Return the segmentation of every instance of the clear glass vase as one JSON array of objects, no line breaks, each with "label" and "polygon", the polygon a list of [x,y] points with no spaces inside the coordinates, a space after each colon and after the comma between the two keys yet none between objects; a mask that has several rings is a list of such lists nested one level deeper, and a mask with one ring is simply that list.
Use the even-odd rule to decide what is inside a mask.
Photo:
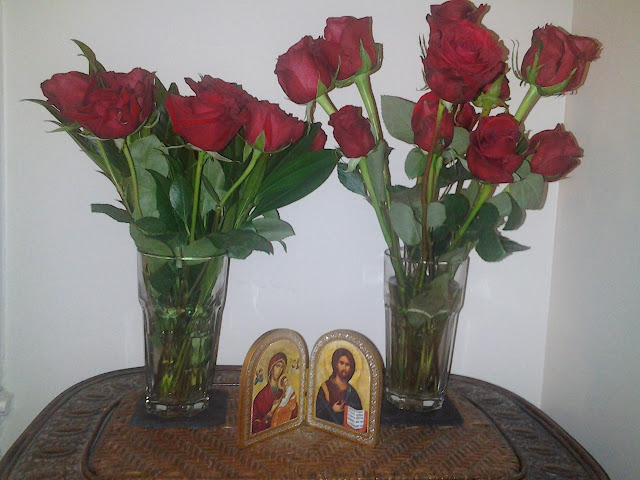
[{"label": "clear glass vase", "polygon": [[384,268],[385,282],[386,345],[385,398],[399,408],[416,411],[427,411],[441,408],[444,399],[450,371],[459,312],[463,304],[467,278],[469,258],[465,257],[447,262],[429,263],[404,257],[396,258],[386,251]]},{"label": "clear glass vase", "polygon": [[159,256],[138,252],[138,280],[139,300],[143,311],[145,332],[145,368],[146,378],[145,401],[147,411],[163,417],[192,416],[207,408],[215,369],[222,315],[226,298],[229,259],[225,256],[198,258],[186,258]]}]

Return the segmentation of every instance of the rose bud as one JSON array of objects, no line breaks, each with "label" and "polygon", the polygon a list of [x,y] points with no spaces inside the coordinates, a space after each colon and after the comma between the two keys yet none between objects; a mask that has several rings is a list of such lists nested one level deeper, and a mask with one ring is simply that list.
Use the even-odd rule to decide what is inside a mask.
[{"label": "rose bud", "polygon": [[310,147],[310,151],[315,151],[323,149],[325,145],[327,140],[327,136],[325,132],[324,132],[322,128],[320,128],[317,133]]},{"label": "rose bud", "polygon": [[467,150],[467,160],[469,169],[476,178],[488,183],[510,183],[514,181],[513,174],[520,166],[522,162],[522,156],[517,154],[516,148],[521,136],[519,123],[510,114],[505,113],[490,117],[484,117],[479,121],[475,131],[471,132],[469,146]]},{"label": "rose bud", "polygon": [[319,93],[324,93],[330,89],[333,73],[325,56],[320,50],[318,41],[314,40],[309,36],[305,36],[285,53],[278,58],[275,69],[278,81],[283,90],[292,101],[299,104],[305,104],[315,99]]},{"label": "rose bud", "polygon": [[[422,150],[429,151],[431,147],[435,130],[439,99],[433,92],[428,92],[419,99],[414,108],[411,120],[411,126],[414,133],[414,143],[419,146]],[[445,148],[451,143],[453,136],[453,118],[450,112],[445,109],[442,114],[438,134],[440,140],[440,147]]]},{"label": "rose bud", "polygon": [[298,119],[282,111],[278,105],[265,101],[257,101],[250,103],[247,107],[249,117],[244,126],[244,138],[247,143],[254,145],[259,135],[264,132],[265,137],[264,152],[275,152],[300,139],[304,132],[305,124]]},{"label": "rose bud", "polygon": [[453,119],[454,126],[461,127],[469,131],[473,130],[479,116],[474,107],[468,103],[464,103],[466,104],[456,106],[458,107],[454,114]]},{"label": "rose bud", "polygon": [[565,130],[563,125],[558,124],[554,130],[547,130],[539,132],[532,137],[529,143],[529,147],[526,155],[531,155],[530,159],[531,171],[543,175],[545,181],[550,182],[556,181],[564,177],[580,163],[579,157],[583,156],[583,149],[579,147],[578,143],[573,135]]},{"label": "rose bud", "polygon": [[542,95],[560,94],[576,90],[583,83],[585,79],[589,62],[596,60],[599,55],[600,46],[599,42],[592,38],[572,35],[559,28],[552,25],[546,25],[545,27],[534,30],[532,37],[532,44],[523,59],[521,73],[526,81],[539,87]]},{"label": "rose bud", "polygon": [[[468,20],[455,21],[435,25],[430,34],[426,55],[423,59],[424,71],[428,87],[441,98],[455,104],[467,103],[475,99],[483,87],[494,80],[506,70],[505,60],[507,55],[506,49],[494,37],[489,30]],[[434,22],[431,18],[430,25]]]},{"label": "rose bud", "polygon": [[108,139],[122,138],[134,132],[147,120],[154,106],[153,86],[155,75],[138,67],[128,73],[104,72],[91,76],[76,72],[55,75],[41,85],[42,91],[52,105],[56,107],[66,119],[76,122],[99,138]]},{"label": "rose bud", "polygon": [[328,124],[334,128],[333,134],[345,157],[350,158],[359,158],[367,155],[375,146],[375,140],[372,134],[370,122],[362,116],[362,108],[349,105],[347,105],[331,115]]},{"label": "rose bud", "polygon": [[337,80],[344,80],[358,73],[363,67],[360,48],[363,47],[370,60],[370,71],[378,65],[378,55],[372,32],[372,17],[366,17],[358,19],[353,17],[346,16],[337,18],[328,18],[324,32],[324,40],[320,40],[320,45],[326,57],[333,72],[337,71]]},{"label": "rose bud", "polygon": [[439,5],[431,5],[430,10],[432,14],[426,17],[430,24],[434,22],[446,22],[453,21],[468,20],[474,23],[478,23],[483,15],[488,11],[488,7],[483,4],[476,8],[474,4],[467,0],[451,0]]}]

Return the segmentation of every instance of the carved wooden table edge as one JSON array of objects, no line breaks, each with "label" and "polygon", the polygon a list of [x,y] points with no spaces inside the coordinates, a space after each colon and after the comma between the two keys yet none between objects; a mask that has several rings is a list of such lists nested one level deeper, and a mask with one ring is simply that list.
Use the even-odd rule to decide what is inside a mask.
[{"label": "carved wooden table edge", "polygon": [[[608,476],[599,464],[578,442],[547,415],[530,403],[514,393],[485,381],[452,374],[450,384],[451,391],[466,398],[486,415],[509,443],[522,462],[524,479],[588,479],[609,480]],[[80,426],[63,430],[59,428],[57,435],[66,435],[69,445],[66,451],[48,450],[40,446],[44,456],[66,458],[68,463],[46,472],[38,471],[38,479],[95,479],[83,466],[105,417],[132,387],[143,389],[143,367],[136,367],[102,374],[83,381],[67,389],[52,401],[33,421],[0,460],[0,480],[23,477],[12,477],[24,456],[36,449],[40,434],[46,440],[47,428],[53,429],[52,423],[56,413],[77,416]],[[237,385],[240,370],[240,366],[217,366],[216,384]],[[84,392],[89,399],[101,404],[101,409],[89,411],[81,405],[69,413],[63,411],[73,400]],[[91,392],[91,386],[105,386],[107,392]]]}]

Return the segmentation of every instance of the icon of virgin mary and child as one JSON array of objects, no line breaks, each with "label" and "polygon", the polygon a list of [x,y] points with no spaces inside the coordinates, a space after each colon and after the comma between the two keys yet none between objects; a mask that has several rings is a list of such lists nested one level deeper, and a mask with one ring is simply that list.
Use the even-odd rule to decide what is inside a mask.
[{"label": "icon of virgin mary and child", "polygon": [[269,360],[267,375],[267,384],[256,396],[253,402],[252,409],[252,433],[257,433],[282,424],[290,420],[297,418],[298,412],[298,405],[295,391],[287,376],[283,374],[287,365],[287,356],[282,352],[278,352]]}]

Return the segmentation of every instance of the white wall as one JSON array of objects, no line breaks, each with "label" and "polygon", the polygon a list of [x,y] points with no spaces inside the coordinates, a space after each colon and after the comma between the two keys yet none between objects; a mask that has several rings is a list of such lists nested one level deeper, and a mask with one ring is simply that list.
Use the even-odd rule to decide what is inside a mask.
[{"label": "white wall", "polygon": [[[312,3],[289,0],[266,2],[239,1],[67,0],[63,2],[6,0],[3,29],[5,36],[3,59],[5,70],[7,197],[5,212],[7,262],[3,277],[7,283],[6,312],[6,387],[15,394],[15,407],[8,419],[0,447],[5,450],[34,417],[57,393],[81,380],[104,371],[143,364],[142,324],[136,293],[135,251],[126,229],[106,217],[89,213],[90,202],[110,202],[116,195],[69,138],[61,134],[47,134],[46,110],[18,100],[40,96],[39,83],[57,72],[86,69],[71,38],[85,40],[108,68],[125,72],[138,65],[156,71],[164,83],[204,73],[241,83],[253,95],[281,103],[286,110],[302,115],[302,109],[287,101],[273,74],[276,57],[305,34],[321,35],[326,16],[374,16],[374,37],[385,45],[385,65],[373,78],[375,93],[393,94],[417,100],[422,83],[417,36],[427,33],[425,1],[404,0],[390,9],[388,0],[326,0],[311,12]],[[384,351],[382,288],[382,253],[384,244],[372,210],[332,178],[320,191],[280,213],[293,224],[298,235],[288,242],[289,254],[280,251],[272,258],[257,253],[244,262],[233,262],[218,363],[240,364],[253,340],[272,327],[296,328],[311,345],[321,333],[342,326],[364,332]],[[512,238],[533,247],[498,264],[485,265],[475,257],[471,267],[467,303],[462,314],[453,370],[486,379],[513,390],[539,405],[541,393],[557,191],[555,187],[549,190],[547,209],[530,215],[524,227]],[[485,21],[511,46],[511,39],[527,49],[532,29],[547,22],[570,25],[572,1],[494,0]],[[554,127],[564,116],[564,99],[542,101],[527,125],[534,130]],[[397,146],[393,174],[400,174],[406,146]],[[353,94],[340,92],[333,97],[336,103],[358,100]],[[512,76],[513,95],[517,100],[524,94]]]},{"label": "white wall", "polygon": [[566,127],[575,133],[586,153],[582,165],[561,188],[559,198],[542,407],[581,442],[600,462],[614,480],[635,480],[640,477],[640,377],[640,321],[640,256],[638,245],[640,234],[640,177],[638,115],[640,108],[640,48],[640,4],[635,0],[609,2],[583,0],[575,2],[573,31],[598,38],[604,45],[602,56],[590,71],[588,81],[577,96],[567,99]]}]

